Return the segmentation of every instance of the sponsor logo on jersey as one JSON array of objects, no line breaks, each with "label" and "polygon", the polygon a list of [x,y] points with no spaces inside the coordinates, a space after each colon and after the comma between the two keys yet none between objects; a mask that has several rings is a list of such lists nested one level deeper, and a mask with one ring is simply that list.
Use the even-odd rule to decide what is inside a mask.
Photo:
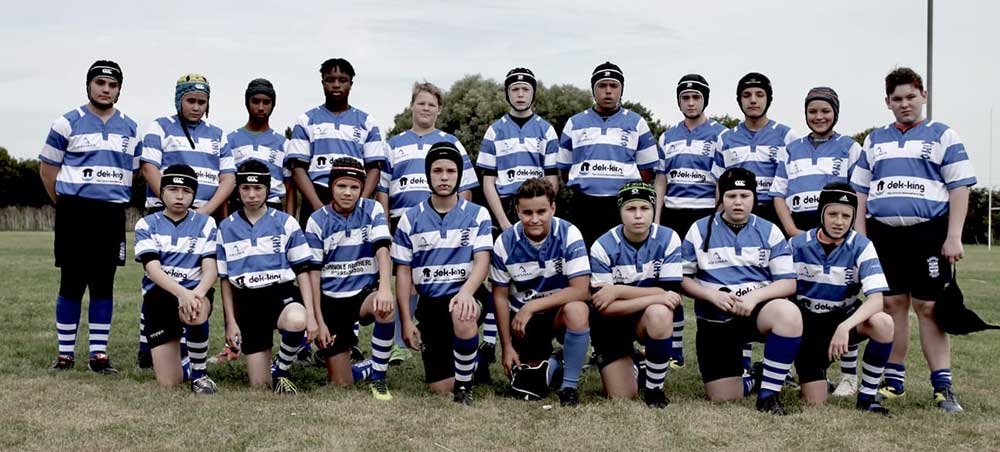
[{"label": "sponsor logo on jersey", "polygon": [[708,264],[712,265],[716,265],[723,264],[728,262],[728,259],[723,256],[718,253],[720,252],[714,252],[708,262]]},{"label": "sponsor logo on jersey", "polygon": [[707,179],[706,175],[702,173],[694,171],[680,169],[682,170],[672,170],[669,172],[670,182],[683,182],[690,183],[705,182]]},{"label": "sponsor logo on jersey", "polygon": [[544,176],[544,172],[539,168],[518,168],[516,169],[511,169],[506,172],[508,180],[515,180],[515,178],[525,179],[526,180],[531,178],[542,177]]},{"label": "sponsor logo on jersey", "polygon": [[908,181],[888,179],[881,179],[876,185],[876,193],[880,195],[922,195],[926,192],[926,187],[923,183],[912,181]]},{"label": "sponsor logo on jersey", "polygon": [[217,172],[214,172],[210,170],[202,169],[196,169],[195,172],[197,176],[200,183],[205,183],[209,185],[217,185],[219,176]]},{"label": "sponsor logo on jersey", "polygon": [[424,268],[423,271],[424,279],[424,283],[439,282],[452,282],[463,281],[467,279],[467,270],[464,268],[439,268],[433,271],[429,268]]},{"label": "sponsor logo on jersey", "polygon": [[580,175],[587,175],[592,172],[595,175],[616,175],[620,176],[624,175],[624,168],[614,163],[600,163],[592,164],[588,162],[583,162],[580,167]]}]

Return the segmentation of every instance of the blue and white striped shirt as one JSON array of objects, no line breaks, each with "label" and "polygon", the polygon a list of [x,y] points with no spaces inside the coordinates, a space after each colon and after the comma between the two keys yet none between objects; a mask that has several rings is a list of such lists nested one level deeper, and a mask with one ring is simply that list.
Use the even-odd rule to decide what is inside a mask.
[{"label": "blue and white striped shirt", "polygon": [[676,209],[702,209],[715,207],[715,196],[716,178],[711,171],[720,143],[717,138],[726,128],[713,120],[709,120],[690,131],[683,121],[662,133],[658,143],[658,148],[663,158],[662,164],[658,166],[657,172],[666,175],[667,189],[664,201],[665,208]]},{"label": "blue and white striped shirt", "polygon": [[626,285],[636,287],[660,287],[663,283],[680,282],[683,276],[681,245],[681,241],[677,234],[669,228],[653,224],[646,241],[637,249],[624,238],[623,226],[619,225],[605,233],[594,242],[590,250],[591,284],[594,288],[603,284],[614,285]]},{"label": "blue and white striped shirt", "polygon": [[519,222],[501,234],[494,245],[490,276],[491,285],[505,287],[510,287],[509,298],[510,310],[516,312],[532,300],[549,296],[569,286],[569,280],[576,277],[589,275],[591,271],[586,246],[581,234],[575,226],[560,218],[553,217],[550,222],[550,233],[540,245],[536,245],[524,233],[523,223]]},{"label": "blue and white striped shirt", "polygon": [[268,202],[277,203],[285,196],[285,186],[284,181],[288,171],[285,167],[286,149],[286,140],[284,136],[271,129],[263,132],[252,132],[244,128],[240,128],[227,135],[226,146],[233,157],[235,166],[238,167],[247,160],[255,159],[267,164],[271,178]]},{"label": "blue and white striped shirt", "polygon": [[[196,146],[192,148],[178,119],[175,114],[170,117],[162,117],[155,120],[150,126],[143,139],[141,161],[152,165],[162,171],[173,164],[185,164],[193,168],[198,177],[198,190],[195,196],[193,207],[197,208],[202,206],[212,198],[219,185],[219,179],[222,174],[235,173],[235,165],[232,155],[226,145],[225,137],[221,129],[205,121],[201,121],[193,126],[188,125],[188,131]],[[146,207],[163,206],[157,195],[151,189],[147,188]]]},{"label": "blue and white striped shirt", "polygon": [[419,294],[428,297],[448,297],[456,295],[471,274],[475,252],[492,251],[491,219],[485,208],[460,198],[457,204],[443,218],[430,204],[429,199],[406,211],[399,221],[391,250],[391,255],[395,263],[410,266],[414,286]]},{"label": "blue and white striped shirt", "polygon": [[229,280],[234,287],[241,289],[254,289],[294,281],[296,277],[295,269],[306,267],[312,257],[312,253],[296,220],[285,213],[269,207],[264,215],[254,224],[250,224],[241,210],[224,219],[219,226],[217,238],[218,272],[220,278]]},{"label": "blue and white striped shirt", "polygon": [[390,216],[394,218],[400,216],[408,209],[417,205],[426,200],[431,192],[426,180],[425,159],[427,152],[433,144],[444,141],[451,143],[459,150],[463,160],[463,166],[459,191],[467,191],[479,186],[476,174],[464,147],[454,135],[436,129],[422,136],[408,130],[389,139],[389,149],[386,166],[381,173],[378,191],[389,194]]},{"label": "blue and white striped shirt", "polygon": [[646,122],[639,114],[623,108],[604,120],[592,107],[575,115],[568,120],[560,137],[560,147],[557,157],[557,165],[560,170],[569,171],[568,187],[580,189],[585,195],[609,197],[617,195],[617,191],[626,183],[641,180],[640,170],[655,169],[659,160],[656,142]]},{"label": "blue and white striped shirt", "polygon": [[506,114],[488,128],[482,141],[476,163],[477,168],[496,172],[496,189],[501,198],[515,195],[521,184],[528,179],[543,177],[547,174],[556,174],[557,170],[556,162],[559,146],[558,137],[553,127],[538,115],[534,115],[521,127]]},{"label": "blue and white striped shirt", "polygon": [[744,168],[751,171],[756,175],[757,187],[757,202],[761,203],[771,201],[770,188],[777,170],[778,163],[787,159],[786,146],[799,137],[788,126],[769,120],[765,127],[756,132],[750,131],[743,122],[731,129],[727,130],[720,135],[721,144],[713,165],[713,174],[718,178],[727,169],[734,167]]},{"label": "blue and white striped shirt", "polygon": [[[135,256],[137,262],[145,262],[144,257],[151,254],[158,260],[163,271],[182,286],[188,289],[194,289],[202,280],[202,260],[208,258],[215,259],[217,250],[216,240],[217,230],[215,220],[209,216],[190,210],[181,222],[176,224],[161,212],[153,213],[139,220],[135,226]],[[142,294],[144,295],[156,285],[145,272],[142,282]]]},{"label": "blue and white striped shirt", "polygon": [[382,242],[387,248],[391,243],[387,221],[381,205],[373,200],[362,198],[347,217],[334,211],[329,204],[312,213],[306,227],[305,236],[312,253],[311,265],[313,269],[321,272],[321,290],[324,295],[337,299],[352,297],[360,293],[363,289],[376,283],[379,269],[375,257],[377,243]]},{"label": "blue and white striped shirt", "polygon": [[874,246],[866,237],[851,230],[842,243],[832,250],[828,255],[816,236],[818,229],[812,229],[789,240],[797,278],[797,296],[800,304],[810,311],[819,314],[847,309],[853,306],[858,300],[859,293],[863,291],[866,297],[875,293],[888,291],[888,286]]},{"label": "blue and white striped shirt", "polygon": [[[682,247],[684,276],[691,277],[701,285],[713,290],[727,288],[735,296],[742,296],[778,280],[796,278],[790,249],[780,229],[770,222],[751,214],[747,224],[737,234],[731,230],[718,213],[696,221],[686,235]],[[695,300],[695,312],[700,319],[716,322],[727,322],[734,316],[730,313],[723,312],[708,301]],[[712,224],[712,233],[709,240],[707,252],[702,249],[710,220]]]},{"label": "blue and white striped shirt", "polygon": [[353,158],[367,167],[374,165],[380,165],[385,161],[386,147],[382,134],[375,120],[368,114],[354,107],[340,113],[333,113],[322,105],[300,115],[292,131],[292,136],[287,145],[287,159],[308,163],[308,174],[313,182],[322,186],[329,186],[329,171],[334,160],[341,157]]},{"label": "blue and white striped shirt", "polygon": [[54,121],[39,156],[39,161],[59,167],[54,191],[59,195],[77,196],[89,199],[118,203],[129,202],[134,171],[138,169],[138,160],[141,147],[136,123],[117,109],[106,123],[88,110],[85,105],[63,115]]},{"label": "blue and white striped shirt", "polygon": [[835,134],[828,140],[816,146],[808,136],[793,141],[787,147],[787,160],[779,161],[777,171],[769,192],[770,196],[784,198],[789,210],[793,213],[815,212],[818,207],[819,195],[826,184],[834,182],[849,183],[852,171],[861,154],[861,146],[850,137]]},{"label": "blue and white striped shirt", "polygon": [[867,210],[871,217],[884,224],[891,226],[909,226],[947,215],[949,211],[949,191],[959,187],[975,185],[977,181],[964,145],[956,132],[945,124],[927,120],[902,133],[892,124],[872,131],[866,139],[862,154],[852,175],[851,184],[857,191],[868,195]]}]

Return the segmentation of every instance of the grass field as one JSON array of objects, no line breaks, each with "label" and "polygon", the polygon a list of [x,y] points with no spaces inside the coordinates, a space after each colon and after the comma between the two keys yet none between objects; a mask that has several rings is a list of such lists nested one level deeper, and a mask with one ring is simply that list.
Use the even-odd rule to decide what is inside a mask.
[{"label": "grass field", "polygon": [[[581,378],[582,405],[574,409],[542,409],[547,402],[524,402],[504,398],[499,386],[476,388],[476,405],[469,409],[425,392],[421,368],[415,360],[390,369],[389,381],[395,400],[377,404],[362,387],[344,389],[322,386],[324,375],[317,369],[294,367],[293,372],[302,392],[296,397],[283,397],[244,387],[245,373],[239,363],[208,367],[222,390],[216,397],[197,397],[184,388],[160,389],[151,374],[134,371],[141,268],[132,262],[118,272],[110,354],[122,374],[108,377],[89,374],[82,358],[74,370],[54,375],[45,370],[56,354],[54,302],[59,276],[51,261],[52,234],[4,232],[0,234],[0,276],[0,318],[3,334],[0,343],[0,450],[208,450],[515,451],[538,450],[808,450],[1000,450],[1000,333],[992,332],[952,339],[954,382],[966,414],[948,416],[932,408],[931,391],[915,328],[911,337],[906,398],[888,402],[897,418],[886,419],[854,411],[853,400],[839,399],[822,408],[802,408],[795,392],[785,391],[786,406],[796,413],[781,419],[754,412],[751,400],[730,404],[711,404],[705,400],[693,353],[694,327],[689,323],[687,338],[689,366],[668,376],[666,392],[673,403],[664,411],[648,410],[641,401],[606,401],[599,396],[600,378],[592,369]],[[959,273],[968,304],[989,320],[1000,321],[1000,296],[996,289],[1000,274],[1000,250],[991,254],[983,247],[969,247]],[[222,316],[212,317],[212,353],[222,346]],[[84,313],[78,338],[77,357],[86,357],[86,317]]]}]

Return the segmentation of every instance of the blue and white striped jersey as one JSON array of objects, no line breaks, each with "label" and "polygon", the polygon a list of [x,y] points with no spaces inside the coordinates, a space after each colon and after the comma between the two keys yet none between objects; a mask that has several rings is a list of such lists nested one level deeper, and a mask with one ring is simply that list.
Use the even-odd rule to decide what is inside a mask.
[{"label": "blue and white striped jersey", "polygon": [[743,121],[735,127],[723,132],[720,137],[721,144],[713,165],[713,173],[717,179],[727,168],[738,167],[748,169],[756,175],[758,203],[771,201],[770,188],[777,170],[778,163],[787,159],[786,146],[799,137],[788,126],[769,120],[766,126],[757,132],[750,131]]},{"label": "blue and white striped jersey", "polygon": [[425,159],[427,152],[433,144],[444,141],[454,144],[462,156],[463,166],[459,191],[467,191],[479,186],[478,180],[472,164],[463,146],[455,136],[436,129],[431,132],[421,136],[409,130],[403,132],[389,139],[388,143],[389,147],[386,164],[382,171],[377,191],[389,194],[390,217],[399,217],[408,209],[417,205],[426,200],[431,192],[427,185],[425,169]]},{"label": "blue and white striped jersey", "polygon": [[702,209],[715,207],[715,196],[716,178],[711,169],[720,145],[718,137],[726,128],[712,119],[693,129],[689,130],[683,121],[662,133],[658,143],[658,147],[663,159],[662,164],[658,166],[657,172],[666,175],[667,189],[664,201],[665,207],[672,209]]},{"label": "blue and white striped jersey", "polygon": [[560,218],[552,217],[550,224],[550,233],[541,244],[536,244],[524,235],[523,223],[519,222],[501,234],[494,243],[492,262],[490,270],[490,281],[494,286],[509,287],[509,309],[516,312],[532,300],[549,296],[569,286],[569,280],[576,277],[589,275],[591,271],[586,246],[581,233],[575,226]]},{"label": "blue and white striped jersey", "polygon": [[39,156],[39,161],[59,167],[54,191],[59,195],[78,196],[84,198],[117,203],[129,202],[133,172],[138,169],[138,158],[142,148],[136,123],[117,109],[106,123],[88,110],[85,105],[63,115],[54,121]]},{"label": "blue and white striped jersey", "polygon": [[305,236],[312,253],[311,264],[313,269],[321,272],[321,290],[324,295],[338,299],[355,296],[365,288],[376,283],[378,276],[378,268],[375,256],[375,243],[382,242],[387,248],[391,243],[387,221],[381,204],[373,200],[362,198],[347,217],[334,211],[330,205],[326,205],[312,213],[306,227]]},{"label": "blue and white striped jersey", "polygon": [[656,142],[645,120],[638,114],[623,108],[605,120],[591,107],[575,115],[568,120],[560,137],[560,147],[557,157],[557,165],[560,170],[569,171],[568,186],[574,187],[591,196],[615,196],[624,183],[641,180],[640,170],[655,169],[659,160]]},{"label": "blue and white striped jersey", "polygon": [[399,220],[391,250],[391,255],[395,263],[410,266],[414,286],[419,294],[428,297],[448,297],[456,295],[471,273],[475,253],[482,251],[492,251],[491,219],[485,208],[460,198],[458,204],[443,217],[430,206],[429,199],[406,211]]},{"label": "blue and white striped jersey", "polygon": [[476,164],[477,168],[496,172],[496,189],[501,198],[515,195],[521,184],[528,179],[543,177],[547,174],[556,174],[557,170],[556,162],[559,146],[558,137],[553,127],[538,115],[534,115],[521,127],[506,114],[487,129],[481,144]]},{"label": "blue and white striped jersey", "polygon": [[624,238],[623,226],[619,225],[605,233],[594,242],[590,250],[591,282],[592,287],[604,284],[613,285],[626,285],[636,287],[658,287],[663,283],[680,282],[683,276],[682,267],[681,240],[673,230],[664,226],[652,224],[647,240],[637,249]]},{"label": "blue and white striped jersey", "polygon": [[[163,271],[182,286],[188,289],[194,289],[202,280],[201,261],[207,258],[215,259],[217,250],[216,240],[217,230],[215,220],[209,216],[191,210],[181,222],[176,224],[161,212],[153,213],[139,220],[135,226],[135,256],[137,262],[145,262],[146,255],[152,255],[158,260]],[[156,285],[145,272],[142,282],[142,294],[144,295]]]},{"label": "blue and white striped jersey", "polygon": [[[152,165],[161,171],[174,164],[186,164],[194,169],[198,177],[199,186],[192,207],[199,208],[211,199],[218,187],[221,174],[235,173],[235,165],[232,155],[226,145],[225,137],[221,129],[203,120],[193,126],[188,126],[188,131],[196,146],[192,149],[178,118],[176,115],[169,117],[162,117],[154,120],[143,139],[141,161]],[[146,208],[163,205],[157,195],[151,189],[147,188]]]},{"label": "blue and white striped jersey", "polygon": [[307,267],[312,257],[312,253],[296,220],[283,212],[269,207],[264,215],[254,224],[250,224],[241,210],[229,216],[219,224],[217,239],[217,253],[218,271],[220,279],[228,279],[234,287],[242,289],[255,289],[296,280],[295,269]]},{"label": "blue and white striped jersey", "polygon": [[787,146],[787,160],[779,161],[777,171],[769,192],[770,196],[784,198],[789,210],[793,213],[815,212],[818,207],[819,195],[825,185],[834,182],[849,183],[852,171],[861,154],[861,146],[850,137],[835,134],[827,141],[815,146],[808,136],[797,139]]},{"label": "blue and white striped jersey", "polygon": [[800,304],[812,312],[819,314],[843,310],[852,307],[858,300],[859,293],[863,291],[866,297],[874,293],[888,292],[888,286],[874,246],[866,237],[854,231],[850,231],[843,242],[828,255],[816,236],[818,229],[812,229],[789,240],[797,279],[797,296]]},{"label": "blue and white striped jersey", "polygon": [[252,132],[244,128],[240,128],[227,135],[226,146],[233,157],[235,166],[238,167],[247,160],[254,159],[267,163],[271,178],[268,202],[280,202],[286,192],[284,183],[285,177],[290,175],[285,165],[286,151],[286,140],[284,136],[271,129],[263,132]]},{"label": "blue and white striped jersey", "polygon": [[889,226],[906,226],[920,223],[946,215],[949,211],[949,191],[958,187],[975,185],[977,181],[965,148],[957,133],[946,125],[939,122],[927,121],[902,133],[892,124],[872,131],[866,139],[862,154],[852,175],[851,184],[857,191],[868,195],[867,210],[871,217]]},{"label": "blue and white striped jersey", "polygon": [[[789,246],[779,228],[770,222],[751,214],[747,224],[736,234],[728,227],[718,213],[696,221],[686,235],[682,247],[684,276],[691,277],[701,285],[713,290],[725,288],[737,296],[742,296],[778,280],[795,278],[795,271]],[[697,317],[708,321],[725,322],[732,318],[732,314],[721,311],[709,302],[696,299],[695,310]],[[703,244],[711,220],[712,230],[708,245],[708,250],[704,251]]]},{"label": "blue and white striped jersey", "polygon": [[287,145],[287,159],[308,163],[308,174],[313,182],[322,186],[329,186],[329,171],[334,160],[341,157],[352,157],[367,167],[371,165],[380,165],[385,161],[386,145],[379,127],[374,119],[368,114],[354,107],[340,113],[333,113],[322,105],[300,115],[292,131],[292,136]]}]

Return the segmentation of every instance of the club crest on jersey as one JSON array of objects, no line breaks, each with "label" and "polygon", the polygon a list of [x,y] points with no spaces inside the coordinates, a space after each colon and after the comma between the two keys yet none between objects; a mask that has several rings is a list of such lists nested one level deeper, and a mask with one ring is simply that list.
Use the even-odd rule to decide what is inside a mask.
[{"label": "club crest on jersey", "polygon": [[934,147],[934,142],[928,140],[922,142],[921,149],[921,158],[925,160],[929,160]]},{"label": "club crest on jersey", "polygon": [[834,158],[832,168],[831,175],[835,176],[839,176],[841,171],[843,167],[843,163],[844,159],[842,158]]},{"label": "club crest on jersey", "polygon": [[771,163],[777,163],[778,159],[778,153],[779,147],[775,146],[770,146],[768,149],[768,153]]},{"label": "club crest on jersey", "polygon": [[470,228],[466,228],[461,231],[460,240],[460,246],[465,247],[470,245],[471,232]]},{"label": "club crest on jersey", "polygon": [[768,261],[768,254],[769,254],[768,250],[761,248],[758,253],[758,265],[761,267],[767,267]]},{"label": "club crest on jersey", "polygon": [[844,282],[846,283],[850,283],[854,282],[855,276],[855,269],[852,267],[847,267],[849,268],[845,268],[844,275]]}]

